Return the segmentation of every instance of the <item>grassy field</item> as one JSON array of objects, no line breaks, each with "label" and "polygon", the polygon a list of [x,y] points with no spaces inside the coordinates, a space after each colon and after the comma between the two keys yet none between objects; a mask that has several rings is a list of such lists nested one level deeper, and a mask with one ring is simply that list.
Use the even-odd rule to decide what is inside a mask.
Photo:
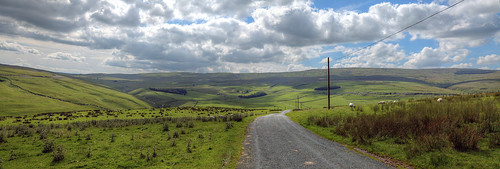
[{"label": "grassy field", "polygon": [[145,108],[151,107],[148,104],[130,95],[109,88],[91,84],[84,81],[53,73],[39,70],[12,66],[0,65],[0,101],[0,116],[10,116],[40,113],[99,109],[109,109],[113,110]]},{"label": "grassy field", "polygon": [[[326,70],[310,70],[298,72],[270,73],[245,73],[241,74],[223,73],[162,73],[140,74],[102,74],[70,75],[70,76],[95,83],[105,85],[115,89],[135,96],[155,107],[172,106],[213,106],[251,108],[271,108],[292,109],[296,108],[297,96],[303,108],[323,108],[326,104],[326,92],[313,89],[326,86]],[[350,102],[354,102],[358,104],[372,104],[382,100],[406,100],[412,98],[421,98],[444,95],[480,92],[495,92],[499,90],[500,82],[500,71],[472,69],[426,69],[422,70],[398,69],[345,68],[331,70],[332,84],[342,87],[333,91],[333,104],[337,106],[344,105]],[[150,88],[183,89],[187,91],[187,95],[181,95],[150,90]],[[257,92],[266,92],[265,96],[247,99],[237,97]]]},{"label": "grassy field", "polygon": [[364,105],[354,108],[344,107],[336,107],[332,110],[318,109],[303,111],[297,111],[287,114],[293,120],[314,132],[329,139],[345,144],[352,148],[353,146],[362,148],[376,154],[406,162],[418,168],[500,168],[500,93],[481,94],[445,97],[442,103],[437,102],[435,98],[418,99],[382,105]]},{"label": "grassy field", "polygon": [[3,117],[0,126],[0,167],[5,168],[159,168],[234,168],[243,142],[247,125],[258,115],[270,113],[265,110],[257,110],[214,108],[175,108],[171,109],[149,109],[118,111],[92,111],[72,113],[51,113],[36,115],[28,115],[21,117]]}]

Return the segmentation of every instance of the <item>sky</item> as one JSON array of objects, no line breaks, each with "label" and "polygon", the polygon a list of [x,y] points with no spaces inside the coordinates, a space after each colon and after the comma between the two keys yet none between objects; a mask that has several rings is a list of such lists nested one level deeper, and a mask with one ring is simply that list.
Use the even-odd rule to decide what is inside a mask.
[{"label": "sky", "polygon": [[333,0],[121,0],[21,0],[0,0],[0,63],[23,66],[65,73],[136,73],[159,72],[194,72],[201,73],[224,72],[241,73],[284,72],[326,68],[326,58],[331,57],[331,67],[338,68],[358,67],[419,69],[438,68],[472,68],[500,70],[500,0],[466,0],[451,8],[379,43],[368,46],[461,0],[351,0],[347,1]]}]

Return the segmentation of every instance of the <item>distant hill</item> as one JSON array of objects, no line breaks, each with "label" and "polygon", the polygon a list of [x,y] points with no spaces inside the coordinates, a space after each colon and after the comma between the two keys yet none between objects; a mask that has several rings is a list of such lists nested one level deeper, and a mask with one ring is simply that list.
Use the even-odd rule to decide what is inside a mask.
[{"label": "distant hill", "polygon": [[[170,106],[218,106],[264,108],[282,107],[293,108],[297,106],[297,96],[303,107],[324,107],[326,100],[325,92],[314,88],[326,88],[327,71],[318,69],[298,72],[268,73],[178,73],[118,74],[100,74],[70,75],[76,78],[111,87],[117,90],[131,94],[155,107]],[[416,97],[428,97],[453,94],[483,92],[496,91],[500,90],[500,71],[492,70],[466,69],[397,69],[375,68],[344,68],[331,70],[332,85],[341,87],[333,90],[332,105],[345,105],[352,101],[358,104],[374,103],[378,100],[406,99]],[[182,95],[149,90],[152,88],[165,88],[186,89],[186,95]],[[244,99],[238,96],[257,92],[266,92],[265,96],[248,99]]]},{"label": "distant hill", "polygon": [[71,111],[97,109],[111,109],[115,110],[120,109],[145,108],[150,106],[146,103],[130,95],[106,87],[93,84],[66,76],[61,74],[40,70],[16,66],[0,65],[0,116],[4,116],[21,115],[37,113],[67,111]]}]

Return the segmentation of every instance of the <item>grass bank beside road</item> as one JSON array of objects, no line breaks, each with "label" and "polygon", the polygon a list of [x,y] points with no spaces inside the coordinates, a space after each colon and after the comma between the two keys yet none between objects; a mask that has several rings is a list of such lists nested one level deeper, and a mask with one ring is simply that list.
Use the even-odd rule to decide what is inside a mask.
[{"label": "grass bank beside road", "polygon": [[489,93],[487,94],[466,95],[445,97],[443,102],[437,102],[435,98],[415,100],[411,99],[407,102],[400,102],[381,105],[363,105],[356,108],[342,107],[336,107],[332,110],[316,109],[305,111],[296,111],[286,114],[292,119],[317,134],[340,143],[362,148],[376,154],[393,158],[410,164],[418,168],[500,168],[500,93]]},{"label": "grass bank beside road", "polygon": [[213,108],[175,108],[173,109],[146,109],[128,112],[129,118],[119,116],[119,112],[108,112],[116,114],[117,118],[108,118],[106,114],[94,114],[95,116],[73,118],[53,120],[29,117],[31,123],[27,124],[5,119],[0,125],[0,168],[234,168],[245,137],[246,128],[253,119],[259,115],[268,113],[268,111],[261,111],[239,109]]}]

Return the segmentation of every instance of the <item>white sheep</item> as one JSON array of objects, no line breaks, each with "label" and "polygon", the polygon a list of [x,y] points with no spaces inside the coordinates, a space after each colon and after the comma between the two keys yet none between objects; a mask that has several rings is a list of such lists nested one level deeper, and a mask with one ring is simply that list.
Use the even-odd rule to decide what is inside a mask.
[{"label": "white sheep", "polygon": [[441,98],[439,98],[438,97],[437,102],[442,102],[444,100]]},{"label": "white sheep", "polygon": [[353,103],[349,103],[349,105],[351,108],[355,107]]},{"label": "white sheep", "polygon": [[386,104],[386,102],[384,101],[379,101],[378,104]]}]

